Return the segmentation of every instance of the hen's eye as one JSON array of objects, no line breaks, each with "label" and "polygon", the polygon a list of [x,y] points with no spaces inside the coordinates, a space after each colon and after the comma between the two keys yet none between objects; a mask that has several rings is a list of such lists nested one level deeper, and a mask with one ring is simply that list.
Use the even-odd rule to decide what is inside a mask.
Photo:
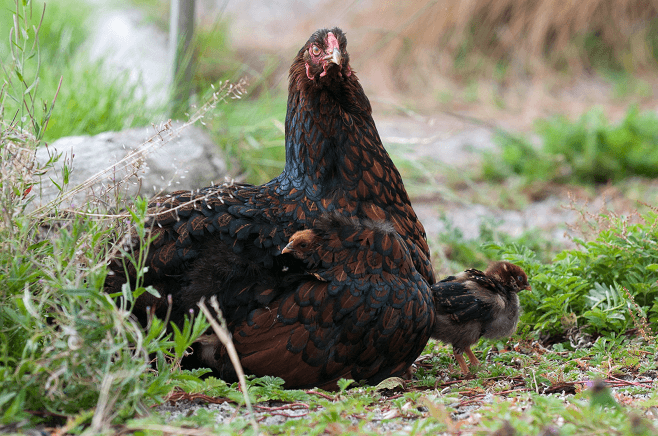
[{"label": "hen's eye", "polygon": [[301,242],[300,244],[300,248],[304,248],[303,249],[308,247],[308,243],[304,242]]},{"label": "hen's eye", "polygon": [[318,46],[314,45],[313,45],[310,50],[311,54],[315,56],[317,56],[321,53],[321,49]]},{"label": "hen's eye", "polygon": [[517,276],[517,279],[519,283],[523,283],[524,281],[522,276]]}]

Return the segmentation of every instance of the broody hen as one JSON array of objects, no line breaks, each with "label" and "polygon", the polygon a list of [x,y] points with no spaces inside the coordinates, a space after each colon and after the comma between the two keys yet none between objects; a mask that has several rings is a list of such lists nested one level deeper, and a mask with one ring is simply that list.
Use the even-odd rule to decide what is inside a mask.
[{"label": "broody hen", "polygon": [[[285,378],[287,387],[335,386],[335,379],[353,370],[367,346],[342,348],[342,335],[329,349],[325,346],[328,339],[309,327],[310,309],[300,303],[309,293],[322,300],[326,288],[314,278],[299,273],[299,261],[280,252],[294,231],[312,226],[321,214],[331,211],[366,219],[389,221],[408,244],[414,266],[429,284],[434,282],[424,230],[411,205],[399,173],[382,145],[371,114],[371,106],[351,66],[343,31],[336,28],[316,31],[298,53],[290,69],[288,102],[285,124],[286,162],[282,174],[262,186],[235,184],[208,187],[195,191],[180,191],[152,200],[148,224],[152,239],[144,265],[148,267],[143,284],[158,289],[161,298],[145,292],[134,303],[133,313],[145,324],[149,310],[163,319],[168,312],[167,295],[172,295],[171,320],[179,325],[202,297],[217,296],[246,373],[258,376],[270,375]],[[184,366],[206,365],[212,360],[217,375],[234,381],[233,369],[221,345],[210,355],[206,344],[203,352],[183,362]],[[107,292],[118,292],[128,279],[134,286],[136,274],[135,267],[118,258],[112,262],[105,285]],[[357,373],[373,382],[397,370],[395,365],[383,366],[386,357],[378,355],[367,369]],[[361,322],[376,326],[385,322],[379,310],[363,311]],[[140,250],[136,237],[125,247],[134,254]],[[330,323],[334,313],[322,313],[323,323]]]},{"label": "broody hen", "polygon": [[306,273],[313,277],[296,296],[297,311],[303,312],[303,322],[307,331],[314,332],[316,353],[328,353],[327,373],[335,372],[331,367],[335,361],[341,362],[355,359],[351,371],[344,371],[341,377],[357,380],[370,380],[375,369],[378,379],[403,374],[423,350],[431,334],[434,321],[433,298],[428,284],[414,267],[408,247],[389,222],[362,220],[329,213],[317,220],[313,228],[296,232],[282,252],[289,253],[303,262]]},{"label": "broody hen", "polygon": [[522,290],[531,289],[525,272],[518,266],[508,262],[501,262],[492,263],[484,272],[474,269],[469,269],[454,276],[450,276],[431,286],[436,310],[436,317],[432,337],[453,345],[453,352],[461,369],[466,375],[470,372],[462,355],[465,351],[472,366],[480,363],[469,347],[483,336],[490,339],[504,338],[513,334],[516,328],[520,313],[519,301],[517,293]]}]

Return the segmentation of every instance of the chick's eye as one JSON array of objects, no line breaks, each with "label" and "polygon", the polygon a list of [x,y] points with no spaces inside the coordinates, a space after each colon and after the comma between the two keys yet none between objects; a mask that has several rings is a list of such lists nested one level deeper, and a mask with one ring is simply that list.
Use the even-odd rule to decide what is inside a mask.
[{"label": "chick's eye", "polygon": [[517,278],[518,282],[523,283],[524,283],[524,280],[522,276],[517,276]]},{"label": "chick's eye", "polygon": [[314,45],[313,45],[310,50],[311,54],[315,56],[317,56],[321,53],[321,49],[318,46]]}]

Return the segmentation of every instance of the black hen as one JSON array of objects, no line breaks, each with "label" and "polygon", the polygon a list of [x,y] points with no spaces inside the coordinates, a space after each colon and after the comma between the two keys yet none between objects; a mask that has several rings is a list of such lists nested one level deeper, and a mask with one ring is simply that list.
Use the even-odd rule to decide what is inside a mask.
[{"label": "black hen", "polygon": [[[328,379],[347,378],[377,382],[387,377],[403,375],[422,351],[430,336],[434,319],[433,301],[429,286],[413,265],[408,247],[390,223],[351,218],[330,214],[317,220],[314,228],[296,232],[283,250],[304,262],[306,273],[313,276],[294,297],[285,313],[292,313],[300,322],[300,332],[290,336],[289,343],[295,345],[299,351],[314,356]],[[293,378],[303,367],[292,366],[288,370]],[[278,345],[262,345],[277,351]],[[260,321],[259,325],[268,328],[269,323]]]},{"label": "black hen", "polygon": [[[167,312],[166,295],[173,295],[171,320],[179,324],[201,298],[217,295],[246,372],[257,375],[285,376],[281,368],[299,363],[307,366],[308,376],[286,380],[287,387],[322,385],[329,377],[320,371],[317,356],[298,352],[298,344],[287,342],[291,334],[300,335],[304,328],[298,319],[287,315],[283,310],[301,310],[293,302],[297,295],[307,291],[311,278],[294,274],[300,263],[288,255],[280,255],[280,251],[294,231],[311,226],[321,214],[331,211],[362,218],[390,221],[408,245],[415,267],[430,284],[434,282],[424,230],[411,205],[399,173],[382,145],[371,114],[371,106],[349,62],[345,36],[339,28],[316,31],[299,52],[290,69],[289,93],[285,127],[286,164],[282,174],[262,186],[236,185],[213,186],[195,191],[180,191],[153,200],[149,224],[153,240],[147,250],[145,283],[159,290],[162,299],[145,293],[135,301],[134,313],[144,324],[149,310],[162,318]],[[121,259],[114,259],[105,285],[108,292],[118,292],[125,280],[135,281],[135,268],[129,265],[127,277]],[[213,358],[219,375],[233,380],[232,368],[221,347]],[[256,321],[271,313],[275,314],[276,329],[267,331]],[[268,344],[280,340],[278,353],[260,352],[258,344]],[[349,356],[340,364],[349,367],[357,356]],[[311,342],[314,332],[306,331],[306,338]],[[140,248],[133,243],[129,248],[135,252]]]},{"label": "black hen", "polygon": [[467,375],[470,371],[461,353],[466,352],[472,366],[480,362],[469,348],[483,336],[490,339],[507,337],[515,332],[520,313],[518,292],[525,289],[531,289],[525,272],[519,266],[506,262],[495,262],[489,266],[485,272],[474,269],[469,269],[454,276],[450,276],[432,286],[432,290],[436,309],[436,317],[432,337],[453,345],[453,351],[462,371]]}]

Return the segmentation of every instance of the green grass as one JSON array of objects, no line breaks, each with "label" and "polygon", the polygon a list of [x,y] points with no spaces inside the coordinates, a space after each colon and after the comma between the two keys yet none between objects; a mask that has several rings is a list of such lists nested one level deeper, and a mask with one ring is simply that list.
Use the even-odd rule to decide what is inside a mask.
[{"label": "green grass", "polygon": [[[25,9],[20,10],[18,16],[22,23],[19,30],[22,39],[14,47],[14,54],[23,58],[21,62],[13,62],[8,38],[16,9],[9,1],[0,10],[0,21],[2,29],[0,36],[0,54],[7,84],[4,98],[0,103],[4,107],[5,119],[30,120],[23,102],[22,92],[30,86],[37,89],[49,98],[31,101],[38,108],[45,104],[50,105],[55,96],[61,78],[62,84],[44,139],[51,141],[63,136],[82,134],[94,134],[110,130],[119,130],[129,127],[147,125],[154,121],[154,114],[161,113],[161,108],[147,108],[145,96],[139,97],[137,85],[131,85],[127,75],[109,76],[101,62],[92,62],[81,50],[89,32],[87,25],[92,11],[90,6],[83,3],[68,0],[59,2],[48,2],[41,22],[43,2],[29,2]],[[32,50],[38,28],[39,51]],[[24,41],[27,45],[24,51],[16,50]]]},{"label": "green grass", "polygon": [[559,251],[562,245],[547,238],[537,229],[524,231],[521,235],[513,236],[499,230],[499,224],[494,220],[485,221],[480,225],[478,237],[474,239],[466,239],[462,231],[446,216],[441,216],[440,220],[443,224],[443,230],[431,244],[435,249],[432,253],[435,270],[446,274],[450,274],[470,268],[475,268],[483,270],[492,262],[499,259],[500,254],[500,247],[507,246],[523,247],[541,262],[547,265],[551,260]]},{"label": "green grass", "polygon": [[[653,434],[656,423],[642,416],[658,400],[649,383],[644,387],[622,382],[620,373],[637,374],[652,368],[650,356],[656,352],[655,344],[620,339],[609,346],[600,338],[592,348],[566,352],[559,348],[542,350],[533,344],[536,337],[517,335],[511,341],[492,343],[484,341],[474,349],[482,363],[474,378],[462,379],[449,347],[430,341],[422,355],[432,356],[419,364],[414,379],[401,386],[399,382],[370,387],[357,387],[335,393],[281,389],[283,380],[269,377],[249,380],[249,393],[259,418],[299,412],[297,419],[268,424],[264,420],[259,429],[267,434],[293,435],[346,434],[383,434],[394,430],[398,434],[434,434],[441,432],[475,434],[487,434],[502,427],[505,421],[522,435],[557,434],[544,432],[551,428],[563,435],[616,434],[620,435]],[[202,394],[221,397],[233,401],[228,413],[238,414],[233,418],[221,418],[202,402],[190,408],[188,413],[179,416],[154,414],[149,417],[127,421],[126,428],[151,434],[166,428],[173,432],[189,427],[216,433],[255,433],[243,414],[233,410],[240,402],[234,387],[212,378],[205,384],[190,383],[184,387],[190,398],[201,398]],[[614,395],[606,390],[595,394],[584,380],[603,379],[616,386]],[[650,394],[645,400],[637,400],[629,407],[627,399],[636,394]],[[545,391],[561,387],[575,393],[565,396]],[[477,409],[475,416],[467,407]]]},{"label": "green grass", "polygon": [[283,170],[285,163],[284,132],[284,124],[286,108],[286,96],[281,94],[272,95],[266,92],[257,99],[251,99],[241,100],[228,105],[223,105],[213,118],[206,121],[208,127],[214,140],[229,159],[230,172],[235,177],[257,185],[269,181]]}]

